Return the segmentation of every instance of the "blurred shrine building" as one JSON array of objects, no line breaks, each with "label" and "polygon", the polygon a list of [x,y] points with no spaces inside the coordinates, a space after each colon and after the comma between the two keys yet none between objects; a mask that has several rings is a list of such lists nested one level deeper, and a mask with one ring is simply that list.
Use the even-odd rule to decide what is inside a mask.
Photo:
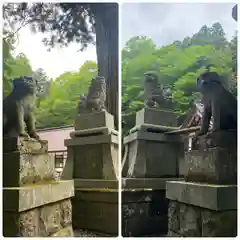
[{"label": "blurred shrine building", "polygon": [[42,140],[47,140],[48,142],[48,153],[54,157],[55,161],[55,167],[57,174],[61,174],[67,158],[67,149],[64,145],[64,140],[70,138],[70,132],[74,131],[74,127],[72,126],[64,126],[62,127],[39,129],[38,132],[39,135]]},{"label": "blurred shrine building", "polygon": [[[202,103],[196,103],[192,108],[183,115],[182,114],[179,118],[178,116],[178,123],[179,129],[185,129],[193,127],[196,127],[201,125],[201,121],[203,113],[204,107]],[[187,138],[185,142],[185,151],[189,151],[192,149],[194,134],[195,136],[195,132],[190,132],[185,135]],[[210,130],[212,127],[212,120],[211,118],[210,125]]]}]

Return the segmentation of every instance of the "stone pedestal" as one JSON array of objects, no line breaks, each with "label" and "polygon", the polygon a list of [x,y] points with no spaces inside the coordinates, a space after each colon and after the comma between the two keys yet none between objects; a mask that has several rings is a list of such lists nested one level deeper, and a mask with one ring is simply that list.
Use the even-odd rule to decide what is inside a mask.
[{"label": "stone pedestal", "polygon": [[136,115],[136,125],[148,124],[165,126],[172,127],[176,127],[177,125],[177,120],[176,116],[174,112],[160,109],[152,108],[143,108],[143,109],[137,112]]},{"label": "stone pedestal", "polygon": [[[164,132],[174,129],[172,126],[176,124],[176,118],[172,112],[165,111],[146,108],[148,109],[143,109],[136,114],[136,123],[141,123],[141,125],[137,125],[129,132],[131,132],[128,136],[124,138],[124,144],[128,146],[128,153],[125,165],[123,169],[123,177],[134,178],[150,178],[171,177],[175,177],[179,175],[179,157],[183,151],[183,144],[182,139],[178,136],[170,136],[164,135]],[[171,126],[156,125],[155,123],[164,124],[170,123]],[[150,124],[151,120],[155,124]]]},{"label": "stone pedestal", "polygon": [[136,115],[136,126],[130,130],[130,134],[123,140],[127,150],[126,161],[122,171],[122,176],[127,178],[122,178],[122,235],[125,237],[141,237],[160,236],[164,237],[168,231],[168,201],[165,197],[165,185],[167,180],[176,180],[179,176],[179,156],[183,151],[183,143],[181,138],[177,136],[170,136],[164,135],[164,132],[176,129],[176,117],[172,112],[146,108],[139,111]]},{"label": "stone pedestal", "polygon": [[[167,182],[166,197],[170,200],[169,205],[169,229],[168,236],[191,237],[237,237],[237,160],[236,133],[220,132],[206,136],[201,136],[199,140],[199,150],[193,150],[186,153],[185,158],[185,173],[184,175],[185,181],[173,181]],[[232,141],[232,145],[228,145],[228,141]],[[226,139],[227,134],[231,138]]]},{"label": "stone pedestal", "polygon": [[173,178],[162,178],[146,179],[123,178],[122,181],[122,237],[142,237],[159,236],[163,237],[167,234],[168,226],[168,201],[165,197],[165,187],[166,181]]},{"label": "stone pedestal", "polygon": [[48,156],[47,149],[47,142],[40,142],[33,140],[25,140],[18,138],[4,138],[3,143],[3,232],[4,237],[48,237],[52,236],[73,237],[72,220],[72,213],[71,198],[74,194],[74,190],[73,181],[57,181],[54,168],[54,159]]},{"label": "stone pedestal", "polygon": [[72,201],[73,207],[73,225],[75,229],[84,229],[114,236],[118,236],[118,180],[119,176],[118,155],[118,132],[114,130],[114,121],[113,116],[103,110],[102,112],[80,115],[76,118],[75,127],[75,131],[70,134],[71,139],[66,139],[65,144],[68,150],[68,158],[62,175],[62,179],[74,179],[75,185],[75,196]]},{"label": "stone pedestal", "polygon": [[124,138],[124,144],[128,144],[128,154],[126,162],[126,166],[127,172],[126,176],[134,178],[148,178],[171,177],[177,177],[179,174],[179,155],[182,150],[183,144],[181,138],[173,136],[167,136],[162,133],[155,133],[143,131],[140,131],[133,133],[128,136]]},{"label": "stone pedestal", "polygon": [[211,185],[203,183],[195,183],[180,181],[176,181],[174,182],[167,182],[166,196],[169,200],[168,221],[168,237],[237,237],[237,185]]},{"label": "stone pedestal", "polygon": [[107,180],[75,179],[75,196],[72,201],[73,205],[73,225],[74,229],[86,229],[91,231],[100,233],[105,234],[116,237],[118,236],[118,182],[115,180]]}]

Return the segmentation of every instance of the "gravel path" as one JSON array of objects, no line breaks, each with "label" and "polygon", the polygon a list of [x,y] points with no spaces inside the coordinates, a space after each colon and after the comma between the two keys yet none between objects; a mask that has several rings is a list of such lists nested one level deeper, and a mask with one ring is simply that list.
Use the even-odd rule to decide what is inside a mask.
[{"label": "gravel path", "polygon": [[75,229],[74,232],[75,237],[113,237],[106,234],[93,232],[83,229]]}]

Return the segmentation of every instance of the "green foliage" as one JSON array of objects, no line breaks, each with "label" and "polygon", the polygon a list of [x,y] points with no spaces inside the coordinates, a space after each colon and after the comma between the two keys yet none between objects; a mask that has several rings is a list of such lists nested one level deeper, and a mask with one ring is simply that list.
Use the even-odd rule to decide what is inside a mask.
[{"label": "green foliage", "polygon": [[159,82],[171,90],[171,98],[173,102],[173,109],[176,113],[183,114],[191,107],[194,102],[200,98],[200,94],[195,92],[196,79],[202,72],[206,71],[206,65],[213,64],[212,70],[217,72],[225,78],[226,86],[236,96],[237,88],[237,77],[236,71],[237,67],[237,39],[236,34],[230,43],[226,40],[224,30],[220,23],[215,23],[210,27],[204,26],[195,34],[191,37],[187,37],[182,41],[176,41],[166,46],[158,47],[149,38],[140,36],[134,37],[127,42],[125,47],[122,51],[122,100],[123,134],[135,125],[135,112],[139,110],[143,107],[143,96],[142,98],[144,73],[148,71],[154,71],[159,77]]},{"label": "green foliage", "polygon": [[76,114],[77,104],[79,103],[80,95],[87,92],[92,76],[96,75],[97,69],[96,63],[91,61],[87,61],[79,70],[78,72],[66,72],[58,77],[53,81],[49,90],[48,96],[41,101],[40,105],[37,109],[36,114],[37,124],[38,128],[54,127],[66,125],[73,124]]},{"label": "green foliage", "polygon": [[97,63],[90,61],[85,62],[77,72],[66,72],[62,74],[54,80],[49,78],[43,69],[32,70],[30,63],[26,56],[22,53],[14,57],[12,53],[14,49],[14,39],[4,38],[3,43],[3,87],[4,99],[11,91],[12,87],[11,83],[14,78],[21,76],[32,76],[38,80],[38,99],[36,113],[37,127],[40,128],[55,127],[72,124],[75,118],[77,105],[79,101],[79,95],[87,92],[92,77],[97,74]]}]

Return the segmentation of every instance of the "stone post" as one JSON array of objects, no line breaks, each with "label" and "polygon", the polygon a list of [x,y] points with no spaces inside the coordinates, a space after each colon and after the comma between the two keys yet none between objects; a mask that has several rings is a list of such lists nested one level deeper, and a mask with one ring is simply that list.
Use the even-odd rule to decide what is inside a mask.
[{"label": "stone post", "polygon": [[193,149],[185,154],[185,171],[184,175],[185,181],[171,181],[167,182],[166,196],[170,200],[169,209],[169,227],[168,237],[237,237],[237,132],[219,131],[208,135],[199,137],[198,143],[199,149]]},{"label": "stone post", "polygon": [[66,139],[65,144],[68,150],[68,156],[64,170],[63,169],[62,179],[74,179],[75,191],[75,196],[72,201],[73,207],[73,226],[77,229],[88,229],[88,230],[116,236],[118,235],[118,180],[119,176],[118,155],[118,132],[114,128],[114,117],[105,111],[83,114],[78,115],[75,121],[75,131],[70,134],[71,139]]},{"label": "stone post", "polygon": [[74,194],[73,180],[61,181],[56,180],[54,162],[54,158],[48,155],[48,146],[46,141],[41,142],[34,140],[24,140],[20,138],[4,138],[3,141],[3,233],[4,237],[73,237],[72,220],[72,213],[71,198]]},{"label": "stone post", "polygon": [[181,138],[177,136],[170,136],[164,135],[164,132],[176,129],[177,122],[175,114],[169,111],[151,108],[145,108],[136,113],[136,126],[130,130],[130,134],[124,138],[124,144],[127,145],[128,153],[123,168],[122,191],[122,230],[123,236],[132,236],[136,237],[147,236],[163,236],[167,234],[168,216],[168,202],[165,196],[165,184],[167,180],[179,180],[179,161],[180,157],[183,153],[183,143]]}]

